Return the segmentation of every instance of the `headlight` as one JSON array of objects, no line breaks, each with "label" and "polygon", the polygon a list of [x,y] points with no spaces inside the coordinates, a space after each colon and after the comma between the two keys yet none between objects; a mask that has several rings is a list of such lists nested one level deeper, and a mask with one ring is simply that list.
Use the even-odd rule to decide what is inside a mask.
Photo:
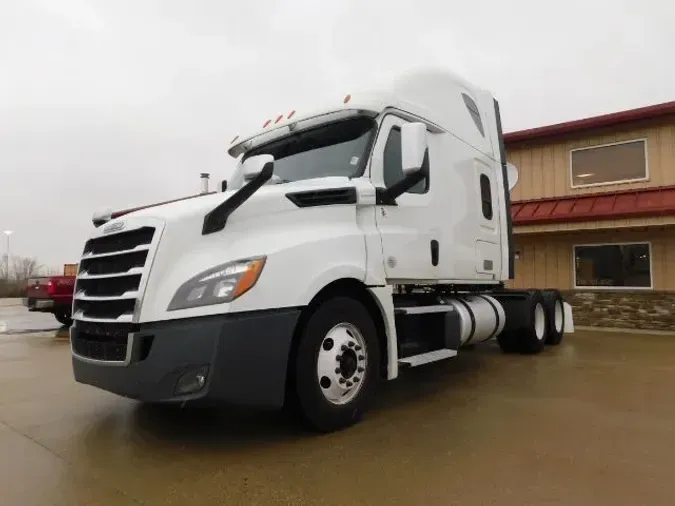
[{"label": "headlight", "polygon": [[245,293],[255,285],[265,264],[266,257],[262,256],[225,263],[207,270],[190,279],[179,288],[173,297],[167,309],[169,311],[194,307],[218,304],[232,301]]}]

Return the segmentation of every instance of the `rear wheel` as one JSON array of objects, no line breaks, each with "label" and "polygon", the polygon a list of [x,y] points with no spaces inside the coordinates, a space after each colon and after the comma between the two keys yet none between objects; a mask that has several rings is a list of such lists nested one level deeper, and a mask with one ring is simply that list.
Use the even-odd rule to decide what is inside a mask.
[{"label": "rear wheel", "polygon": [[370,405],[380,377],[379,344],[376,327],[367,309],[359,302],[353,299],[340,296],[325,301],[312,313],[302,331],[294,362],[294,377],[291,399],[294,410],[310,429],[321,432],[329,432],[350,426],[359,421]]},{"label": "rear wheel", "polygon": [[532,297],[526,310],[530,319],[529,323],[526,327],[522,340],[521,349],[521,353],[539,353],[544,347],[547,335],[547,316],[541,292],[535,292],[538,297]]},{"label": "rear wheel", "polygon": [[558,345],[562,342],[564,334],[565,319],[564,308],[564,301],[561,294],[558,290],[551,289],[542,291],[547,315],[547,330],[546,345]]},{"label": "rear wheel", "polygon": [[544,347],[548,332],[548,321],[544,298],[540,290],[533,290],[526,295],[524,299],[503,300],[503,304],[507,316],[507,320],[504,331],[498,337],[498,342],[502,350],[507,353],[519,352],[525,354],[539,353]]}]

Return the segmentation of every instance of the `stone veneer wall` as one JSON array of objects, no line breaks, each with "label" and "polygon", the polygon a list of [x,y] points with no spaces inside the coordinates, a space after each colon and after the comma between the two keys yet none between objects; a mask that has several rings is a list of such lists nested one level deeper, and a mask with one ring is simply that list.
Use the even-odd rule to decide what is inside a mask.
[{"label": "stone veneer wall", "polygon": [[624,290],[610,291],[600,290],[596,291],[585,290],[581,291],[562,291],[563,297],[573,307],[575,326],[586,326],[671,331],[675,331],[675,292],[639,291]]}]

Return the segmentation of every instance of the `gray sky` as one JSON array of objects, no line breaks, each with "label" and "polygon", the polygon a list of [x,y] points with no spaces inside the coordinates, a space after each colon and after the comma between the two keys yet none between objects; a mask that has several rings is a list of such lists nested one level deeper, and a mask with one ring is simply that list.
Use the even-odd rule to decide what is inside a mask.
[{"label": "gray sky", "polygon": [[233,163],[224,150],[233,136],[260,126],[266,119],[310,104],[318,97],[340,98],[360,83],[380,79],[411,66],[428,64],[451,68],[477,84],[493,91],[501,103],[505,130],[509,131],[675,99],[675,67],[673,63],[675,4],[661,0],[567,0],[563,2],[476,0],[470,2],[371,0],[291,0],[236,2],[211,0],[0,0],[0,230],[13,229],[12,251],[54,266],[77,261],[96,209],[141,205],[197,192],[200,171],[212,173],[212,185],[229,174]]}]

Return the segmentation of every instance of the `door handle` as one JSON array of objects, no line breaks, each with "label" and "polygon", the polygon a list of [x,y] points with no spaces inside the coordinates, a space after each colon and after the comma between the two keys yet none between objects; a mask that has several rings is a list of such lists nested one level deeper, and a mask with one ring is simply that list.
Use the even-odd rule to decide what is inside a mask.
[{"label": "door handle", "polygon": [[439,262],[439,243],[437,240],[433,239],[430,243],[431,257],[431,262],[433,266],[437,266]]}]

